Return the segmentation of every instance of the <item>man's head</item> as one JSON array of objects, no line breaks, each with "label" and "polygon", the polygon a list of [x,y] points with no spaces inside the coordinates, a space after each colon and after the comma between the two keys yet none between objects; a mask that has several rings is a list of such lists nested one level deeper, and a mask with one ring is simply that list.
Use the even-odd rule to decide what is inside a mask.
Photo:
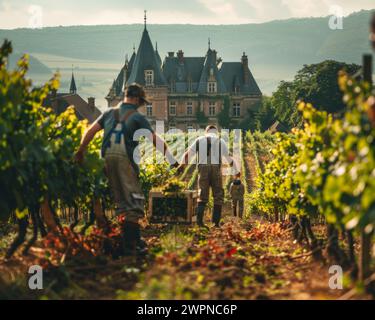
[{"label": "man's head", "polygon": [[125,93],[125,102],[128,103],[135,105],[138,107],[142,106],[149,103],[146,99],[145,91],[141,85],[134,83],[133,83],[126,88]]},{"label": "man's head", "polygon": [[216,126],[214,125],[208,125],[206,128],[205,132],[207,133],[205,134],[217,134],[218,132],[218,130]]}]

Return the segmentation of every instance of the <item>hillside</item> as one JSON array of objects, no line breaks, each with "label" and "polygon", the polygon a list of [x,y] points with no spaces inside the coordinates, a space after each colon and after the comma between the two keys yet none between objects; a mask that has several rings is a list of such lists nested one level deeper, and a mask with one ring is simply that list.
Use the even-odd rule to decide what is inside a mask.
[{"label": "hillside", "polygon": [[[44,64],[38,59],[32,55],[29,56],[30,68],[30,72],[33,74],[38,74],[47,76],[51,76],[52,75],[52,71]],[[16,53],[10,57],[10,68],[14,68],[16,65],[18,60],[22,57],[22,53]]]},{"label": "hillside", "polygon": [[[175,51],[182,48],[188,55],[201,55],[205,53],[208,37],[210,37],[214,48],[218,50],[225,60],[238,60],[242,51],[246,51],[253,63],[291,64],[300,63],[327,58],[334,58],[343,60],[358,61],[358,57],[367,47],[367,33],[370,11],[363,11],[353,14],[344,19],[344,29],[333,31],[328,28],[328,18],[313,18],[293,19],[257,24],[235,25],[148,25],[152,41],[157,41],[160,51],[163,55],[168,51]],[[17,50],[22,52],[45,53],[56,55],[61,55],[72,58],[107,61],[117,61],[122,60],[126,51],[130,52],[133,45],[139,43],[142,25],[116,25],[114,26],[84,26],[47,28],[40,30],[21,29],[11,30],[0,30],[0,37],[12,39]]]},{"label": "hillside", "polygon": [[[208,39],[210,36],[212,46],[225,61],[239,61],[243,51],[248,54],[250,66],[263,92],[269,94],[275,89],[279,81],[292,78],[297,70],[303,65],[329,59],[359,63],[363,53],[370,50],[368,42],[368,24],[371,11],[361,11],[344,18],[344,30],[330,30],[328,26],[328,17],[315,18],[290,19],[257,24],[235,25],[149,25],[148,28],[152,41],[157,42],[160,54],[163,58],[168,52],[183,49],[186,55],[201,56],[206,53]],[[7,30],[0,30],[0,39],[5,38],[11,39],[17,51],[31,53],[53,70],[60,69],[71,70],[72,64],[80,68],[82,75],[88,83],[86,88],[90,88],[89,93],[82,84],[83,93],[92,94],[98,91],[97,98],[103,98],[123,61],[126,53],[131,54],[133,45],[138,46],[143,28],[142,24],[132,25],[54,27],[38,30],[25,29]],[[62,77],[68,82],[70,70]],[[96,74],[95,69],[100,69],[100,75]],[[89,67],[86,61],[90,61]]]}]

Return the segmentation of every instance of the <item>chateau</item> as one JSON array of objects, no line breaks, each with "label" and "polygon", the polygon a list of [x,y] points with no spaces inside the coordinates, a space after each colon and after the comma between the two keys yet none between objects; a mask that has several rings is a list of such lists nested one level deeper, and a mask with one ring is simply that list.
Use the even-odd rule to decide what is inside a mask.
[{"label": "chateau", "polygon": [[163,62],[156,46],[154,50],[147,28],[145,16],[144,28],[138,51],[134,51],[130,59],[126,59],[125,64],[114,81],[106,98],[109,107],[113,107],[119,104],[124,98],[124,90],[127,85],[135,82],[144,86],[148,99],[152,104],[140,108],[140,112],[144,113],[148,118],[151,124],[155,126],[155,121],[164,121],[166,128],[177,128],[182,130],[197,129],[208,124],[218,124],[218,115],[222,112],[226,112],[223,117],[229,117],[233,125],[244,118],[248,109],[261,99],[262,94],[249,68],[247,57],[244,52],[239,62],[222,62],[217,56],[217,52],[211,48],[210,43],[205,57],[186,57],[183,51],[169,52]]}]

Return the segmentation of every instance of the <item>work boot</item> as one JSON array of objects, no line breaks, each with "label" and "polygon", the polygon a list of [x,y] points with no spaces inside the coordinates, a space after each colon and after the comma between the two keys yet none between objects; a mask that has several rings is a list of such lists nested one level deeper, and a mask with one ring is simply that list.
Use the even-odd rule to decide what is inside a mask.
[{"label": "work boot", "polygon": [[137,254],[137,246],[140,241],[141,241],[140,236],[140,227],[138,223],[129,222],[125,222],[124,225],[123,230],[124,234],[123,237],[123,241],[124,255],[127,256],[132,256]]},{"label": "work boot", "polygon": [[137,235],[137,238],[136,253],[139,256],[146,256],[148,253],[147,243],[141,238],[140,229],[139,230],[139,235]]},{"label": "work boot", "polygon": [[204,215],[206,204],[204,203],[199,203],[197,209],[197,223],[199,227],[208,228],[204,225],[203,218],[204,220]]},{"label": "work boot", "polygon": [[222,212],[222,206],[220,205],[214,205],[213,212],[212,221],[215,225],[215,227],[220,227],[221,216]]}]

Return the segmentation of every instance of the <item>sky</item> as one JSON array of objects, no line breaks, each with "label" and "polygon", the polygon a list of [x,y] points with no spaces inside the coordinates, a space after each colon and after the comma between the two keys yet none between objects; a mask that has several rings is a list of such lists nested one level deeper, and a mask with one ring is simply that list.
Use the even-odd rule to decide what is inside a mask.
[{"label": "sky", "polygon": [[183,1],[175,0],[105,0],[100,1],[86,0],[35,0],[31,1],[21,0],[0,0],[0,29],[11,29],[25,27],[45,27],[49,26],[120,24],[142,23],[144,10],[148,11],[147,18],[148,24],[231,24],[260,23],[273,20],[290,18],[328,16],[334,12],[340,12],[344,15],[363,9],[375,9],[375,0],[234,0],[230,1],[224,0],[187,0]]}]

